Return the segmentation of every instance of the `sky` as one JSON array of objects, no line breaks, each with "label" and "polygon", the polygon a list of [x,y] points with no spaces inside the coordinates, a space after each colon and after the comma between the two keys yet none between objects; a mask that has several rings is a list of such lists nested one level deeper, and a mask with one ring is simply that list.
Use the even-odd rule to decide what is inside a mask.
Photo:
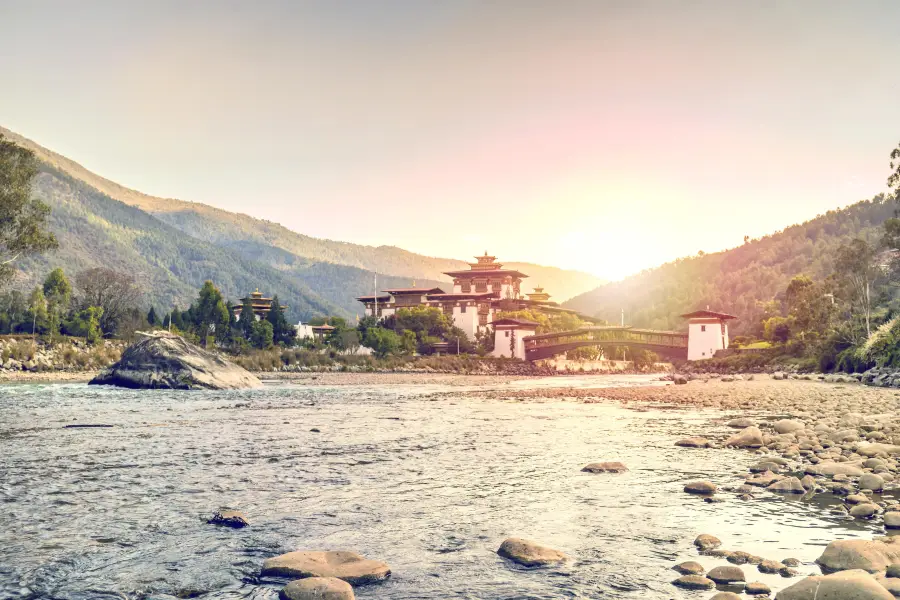
[{"label": "sky", "polygon": [[429,255],[465,259],[486,250],[505,261],[526,261],[582,270],[613,280],[682,256],[725,249],[885,191],[890,151],[900,139],[900,3],[894,1],[555,1],[507,0],[422,2],[417,0],[186,2],[0,0],[0,124],[114,181],[149,194],[204,203],[274,221],[307,235],[374,245],[393,245]]}]

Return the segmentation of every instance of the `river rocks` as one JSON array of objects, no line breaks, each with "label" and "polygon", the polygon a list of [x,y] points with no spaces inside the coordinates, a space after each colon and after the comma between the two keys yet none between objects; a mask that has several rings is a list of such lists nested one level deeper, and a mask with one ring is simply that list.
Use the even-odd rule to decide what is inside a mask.
[{"label": "river rocks", "polygon": [[356,553],[347,551],[295,551],[268,559],[263,564],[262,575],[270,575],[295,578],[320,577],[334,577],[345,581],[353,585],[360,585],[379,582],[388,578],[391,573],[389,566],[384,562],[367,559]]},{"label": "river rocks", "polygon": [[861,476],[865,473],[859,466],[847,463],[831,462],[823,462],[816,465],[811,465],[805,469],[806,473],[814,475],[834,476],[835,475]]},{"label": "river rocks", "polygon": [[128,348],[122,355],[121,359],[89,382],[93,385],[112,385],[131,388],[176,389],[240,389],[261,387],[261,381],[245,370],[172,334],[158,333],[143,338]]},{"label": "river rocks", "polygon": [[718,584],[732,584],[746,581],[745,576],[741,568],[736,566],[718,566],[709,571],[706,575],[707,578]]},{"label": "river rocks", "polygon": [[508,538],[501,545],[497,552],[501,556],[524,566],[531,567],[542,566],[562,562],[566,560],[567,556],[563,553],[557,550],[542,546],[534,542],[528,540],[517,538]]},{"label": "river rocks", "polygon": [[580,471],[594,473],[619,473],[626,472],[628,469],[622,462],[598,462],[596,463],[591,463],[583,467]]},{"label": "river rocks", "polygon": [[900,563],[895,563],[888,566],[886,570],[886,576],[889,578],[900,578]]},{"label": "river rocks", "polygon": [[684,486],[684,492],[692,494],[705,495],[713,495],[717,490],[717,486],[709,481],[695,481],[689,483]]},{"label": "river rocks", "polygon": [[704,567],[696,561],[686,561],[688,562],[679,563],[672,567],[677,572],[684,575],[701,575],[705,573]]},{"label": "river rocks", "polygon": [[686,589],[699,590],[707,590],[715,588],[715,582],[707,578],[700,575],[685,575],[673,581],[672,580],[673,585]]},{"label": "river rocks", "polygon": [[345,581],[332,577],[311,577],[290,582],[280,593],[281,600],[354,600],[355,596],[351,585]]},{"label": "river rocks", "polygon": [[816,489],[816,482],[815,478],[808,474],[800,480],[802,485],[807,491],[811,491]]},{"label": "river rocks", "polygon": [[873,490],[871,491],[878,492],[884,490],[884,479],[879,475],[871,473],[866,473],[861,476],[858,482],[860,489]]},{"label": "river rocks", "polygon": [[771,492],[786,494],[805,494],[806,490],[799,479],[795,477],[789,477],[771,484],[766,489]]},{"label": "river rocks", "polygon": [[216,511],[206,523],[210,524],[235,528],[242,528],[248,526],[249,522],[241,512],[232,510]]},{"label": "river rocks", "polygon": [[752,596],[755,595],[769,595],[771,592],[771,588],[764,583],[760,582],[752,582],[746,584],[744,590],[745,593]]},{"label": "river rocks", "polygon": [[805,424],[797,420],[785,419],[774,422],[773,428],[777,433],[782,434],[791,433],[805,428]]},{"label": "river rocks", "polygon": [[673,383],[676,385],[684,385],[688,383],[688,379],[683,375],[677,374],[673,376]]},{"label": "river rocks", "polygon": [[676,446],[683,447],[701,448],[705,448],[709,447],[710,443],[706,438],[700,437],[688,437],[680,440],[675,443]]},{"label": "river rocks", "polygon": [[885,528],[890,529],[900,529],[900,512],[893,511],[885,513],[884,518],[884,524]]},{"label": "river rocks", "polygon": [[729,562],[733,564],[740,565],[746,564],[750,562],[753,557],[753,555],[743,551],[734,551],[725,559]]},{"label": "river rocks", "polygon": [[748,478],[745,484],[758,487],[765,487],[767,488],[782,478],[768,470],[764,472]]},{"label": "river rocks", "polygon": [[879,509],[877,505],[869,502],[869,503],[858,504],[851,509],[849,515],[855,518],[866,519],[872,518],[875,514],[876,515]]},{"label": "river rocks", "polygon": [[710,598],[710,600],[742,600],[740,595],[733,592],[722,591],[724,592],[719,592]]},{"label": "river rocks", "polygon": [[709,551],[720,547],[722,543],[718,538],[709,534],[699,534],[692,544],[701,551]]},{"label": "river rocks", "polygon": [[865,444],[860,444],[856,449],[857,454],[866,457],[874,457],[880,455],[896,455],[900,454],[900,445],[887,444],[881,443],[869,443]]},{"label": "river rocks", "polygon": [[737,418],[730,421],[726,423],[727,426],[732,428],[745,429],[749,427],[754,427],[757,425],[756,422],[751,419],[747,418]]},{"label": "river rocks", "polygon": [[773,574],[777,573],[786,566],[777,561],[767,559],[760,562],[757,566],[758,571],[762,573],[769,574]]},{"label": "river rocks", "polygon": [[724,445],[729,446],[743,448],[757,448],[763,446],[763,438],[762,433],[755,425],[744,429],[740,432],[727,439]]},{"label": "river rocks", "polygon": [[851,570],[824,576],[811,576],[777,593],[776,600],[894,600],[893,596],[869,574],[861,570]]},{"label": "river rocks", "polygon": [[831,542],[816,561],[825,571],[841,571],[855,569],[860,569],[873,573],[884,571],[891,563],[900,562],[900,543],[893,538],[887,538],[888,541],[872,540],[839,540]]}]

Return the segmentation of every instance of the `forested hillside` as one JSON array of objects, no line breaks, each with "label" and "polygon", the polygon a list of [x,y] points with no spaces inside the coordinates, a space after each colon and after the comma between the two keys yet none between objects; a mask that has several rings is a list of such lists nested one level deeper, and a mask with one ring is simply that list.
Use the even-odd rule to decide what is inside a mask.
[{"label": "forested hillside", "polygon": [[685,329],[679,314],[706,307],[734,314],[740,319],[732,325],[732,334],[749,333],[758,326],[763,312],[762,305],[784,291],[793,275],[805,274],[816,280],[825,280],[834,270],[834,260],[841,245],[858,236],[874,243],[883,235],[882,223],[893,216],[897,205],[879,196],[870,201],[863,201],[840,210],[831,211],[806,222],[726,251],[683,258],[600,287],[565,302],[566,307],[615,322],[620,319],[620,311],[624,308],[626,323],[636,326],[660,329]]},{"label": "forested hillside", "polygon": [[[38,158],[55,172],[63,173],[108,197],[138,208],[197,240],[241,251],[245,248],[256,248],[258,261],[276,256],[276,261],[268,264],[275,269],[287,260],[276,251],[286,252],[301,264],[328,263],[334,266],[356,267],[355,271],[332,270],[336,276],[342,273],[361,274],[365,271],[399,277],[408,285],[411,279],[448,282],[444,271],[466,268],[464,261],[423,256],[392,246],[375,247],[316,238],[296,233],[276,223],[226,211],[202,204],[150,196],[125,187],[92,173],[77,163],[45,148],[15,133],[0,127],[0,133],[34,152]],[[602,281],[590,274],[525,263],[504,263],[510,268],[518,269],[528,274],[533,285],[542,285],[558,302],[595,287]],[[331,301],[349,310],[353,299],[344,294],[333,296],[322,294]],[[338,280],[325,281],[320,278],[328,269],[319,269],[319,281],[331,289],[341,290],[344,283]],[[461,258],[468,260],[468,254],[483,252],[484,248],[460,248]],[[365,286],[359,281],[348,282],[347,289],[361,289]]]}]

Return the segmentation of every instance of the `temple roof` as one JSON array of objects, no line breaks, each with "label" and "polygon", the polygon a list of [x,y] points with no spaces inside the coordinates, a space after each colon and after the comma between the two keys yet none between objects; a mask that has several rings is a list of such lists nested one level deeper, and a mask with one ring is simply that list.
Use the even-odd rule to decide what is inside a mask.
[{"label": "temple roof", "polygon": [[363,296],[355,298],[361,302],[373,302],[376,298],[380,301],[387,301],[390,299],[390,295],[383,295],[379,296],[371,295]]},{"label": "temple roof", "polygon": [[498,326],[496,325],[507,326],[535,328],[539,326],[539,323],[522,319],[510,318],[501,318],[503,319],[494,320],[491,325]]},{"label": "temple roof", "polygon": [[487,292],[485,293],[448,293],[428,294],[428,300],[443,300],[466,299],[494,299],[500,292]]},{"label": "temple roof", "polygon": [[701,310],[681,315],[681,317],[686,319],[703,318],[711,318],[725,320],[738,318],[736,316],[724,313],[708,310]]},{"label": "temple roof", "polygon": [[514,277],[525,278],[529,276],[516,270],[498,269],[493,270],[468,270],[444,272],[444,274],[452,277],[467,278],[481,278],[494,276],[499,277],[512,276]]},{"label": "temple roof", "polygon": [[419,288],[413,287],[411,288],[400,288],[381,290],[383,292],[393,295],[416,294],[423,295],[435,293],[444,293],[442,289],[436,287],[434,288]]}]

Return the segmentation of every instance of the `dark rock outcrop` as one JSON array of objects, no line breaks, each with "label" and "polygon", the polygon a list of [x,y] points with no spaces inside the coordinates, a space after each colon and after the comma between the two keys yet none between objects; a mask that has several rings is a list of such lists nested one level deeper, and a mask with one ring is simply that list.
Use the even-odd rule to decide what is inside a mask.
[{"label": "dark rock outcrop", "polygon": [[113,385],[123,387],[143,389],[241,389],[259,387],[263,385],[256,377],[242,368],[196,346],[175,335],[164,333],[147,334],[123,353],[121,359],[89,382],[93,385]]}]

